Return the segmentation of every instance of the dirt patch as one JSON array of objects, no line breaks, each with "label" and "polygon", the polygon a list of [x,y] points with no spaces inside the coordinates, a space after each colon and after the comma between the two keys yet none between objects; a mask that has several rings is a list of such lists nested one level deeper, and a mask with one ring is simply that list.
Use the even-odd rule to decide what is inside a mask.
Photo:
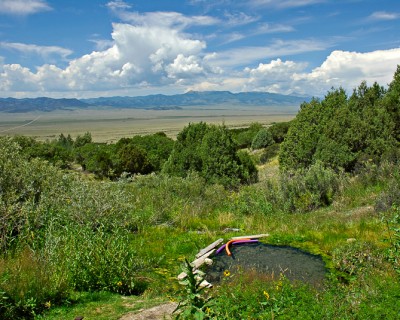
[{"label": "dirt patch", "polygon": [[177,303],[165,303],[160,305],[147,309],[138,310],[138,311],[127,314],[120,318],[120,320],[155,320],[172,319],[172,312],[176,309],[177,305]]}]

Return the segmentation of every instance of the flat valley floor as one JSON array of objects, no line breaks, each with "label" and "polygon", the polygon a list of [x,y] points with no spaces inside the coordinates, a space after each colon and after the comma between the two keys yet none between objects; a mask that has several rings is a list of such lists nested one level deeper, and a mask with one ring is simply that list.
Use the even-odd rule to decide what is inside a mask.
[{"label": "flat valley floor", "polygon": [[30,136],[42,141],[56,139],[61,133],[65,135],[70,134],[73,138],[86,132],[90,132],[94,142],[102,142],[113,143],[124,137],[131,137],[135,135],[141,135],[150,134],[162,131],[173,138],[186,126],[190,123],[204,122],[215,124],[225,124],[228,128],[243,127],[255,122],[267,125],[276,122],[288,121],[294,118],[296,113],[285,108],[273,107],[246,107],[237,108],[213,108],[202,107],[179,110],[154,110],[132,109],[107,109],[103,110],[93,109],[78,109],[66,111],[15,113],[0,113],[0,135],[21,135]]}]

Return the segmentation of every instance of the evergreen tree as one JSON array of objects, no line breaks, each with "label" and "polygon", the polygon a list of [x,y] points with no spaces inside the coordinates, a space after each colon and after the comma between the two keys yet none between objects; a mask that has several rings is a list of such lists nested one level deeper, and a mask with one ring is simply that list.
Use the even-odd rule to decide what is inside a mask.
[{"label": "evergreen tree", "polygon": [[233,140],[232,133],[224,126],[208,125],[202,122],[195,124],[190,124],[179,133],[172,152],[168,160],[163,167],[163,172],[172,175],[185,177],[192,171],[197,172],[210,183],[218,183],[228,187],[233,187],[237,186],[241,183],[249,183],[257,180],[257,172],[255,166],[251,160],[242,155],[240,157],[237,152],[238,148],[237,143]]}]

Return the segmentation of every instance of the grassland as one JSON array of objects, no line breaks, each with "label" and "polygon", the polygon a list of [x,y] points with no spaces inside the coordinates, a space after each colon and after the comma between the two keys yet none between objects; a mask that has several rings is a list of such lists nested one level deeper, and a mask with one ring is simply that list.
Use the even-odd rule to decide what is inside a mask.
[{"label": "grassland", "polygon": [[[62,170],[38,160],[28,161],[6,138],[0,146],[1,180],[4,186],[1,210],[3,221],[3,249],[8,252],[0,257],[0,315],[5,319],[23,318],[28,319],[72,319],[80,315],[88,319],[120,319],[124,315],[171,301],[189,303],[181,310],[192,312],[186,318],[229,319],[399,319],[400,231],[400,209],[397,205],[400,193],[400,168],[396,159],[375,164],[369,161],[356,174],[337,172],[318,164],[296,174],[280,172],[277,156],[260,163],[261,151],[249,153],[258,164],[260,182],[228,190],[219,185],[211,185],[195,173],[182,178],[158,174],[123,177],[118,181],[98,180],[71,170]],[[321,290],[290,283],[282,275],[275,281],[266,281],[265,276],[254,273],[244,274],[232,272],[225,282],[197,295],[195,300],[187,285],[180,286],[175,276],[181,272],[184,259],[192,259],[199,249],[219,238],[228,239],[233,236],[269,232],[263,242],[274,245],[289,245],[323,257],[330,272]],[[166,130],[168,122],[172,129],[194,121],[223,122],[229,126],[240,126],[253,121],[265,124],[292,117],[288,115],[253,113],[231,109],[229,123],[221,110],[204,110],[138,111],[134,114],[125,114],[126,110],[116,110],[113,114],[98,110],[96,117],[87,110],[67,112],[62,116],[54,114],[11,115],[9,119],[1,117],[2,131],[21,126],[15,130],[33,128],[40,120],[49,126],[57,124],[55,136],[61,132],[72,135],[97,130],[93,135],[97,141],[113,141],[121,136]],[[49,132],[42,139],[53,138]],[[210,297],[211,304],[201,303]]]},{"label": "grassland", "polygon": [[[382,168],[367,175],[374,176],[373,182],[361,177],[351,180],[342,180],[342,185],[331,206],[307,212],[288,213],[264,208],[265,197],[272,192],[267,180],[277,183],[279,178],[276,158],[269,163],[260,168],[262,179],[257,185],[242,188],[236,192],[227,192],[214,187],[205,188],[204,196],[193,197],[193,189],[205,187],[190,179],[184,182],[185,186],[172,188],[172,181],[162,182],[155,178],[158,186],[150,198],[148,193],[155,185],[138,180],[131,187],[143,194],[143,200],[151,199],[158,209],[157,215],[163,215],[161,207],[170,212],[166,222],[157,226],[145,224],[135,236],[146,244],[146,251],[152,256],[159,255],[161,263],[147,276],[151,278],[151,284],[141,297],[125,297],[107,293],[84,293],[76,297],[76,302],[70,306],[56,307],[46,312],[44,318],[57,320],[70,318],[76,315],[84,315],[88,319],[119,319],[122,315],[165,302],[182,300],[185,296],[183,287],[178,285],[176,275],[181,271],[179,267],[184,257],[191,259],[198,250],[220,237],[226,239],[239,233],[225,233],[226,228],[240,228],[240,235],[254,233],[270,233],[270,237],[264,239],[267,244],[290,245],[323,256],[331,273],[327,285],[320,291],[294,286],[284,281],[270,282],[261,277],[232,275],[231,279],[215,287],[206,294],[212,297],[211,307],[203,314],[207,319],[397,319],[400,311],[397,301],[399,284],[393,266],[386,259],[392,233],[389,222],[385,222],[393,212],[377,213],[374,208],[382,191],[388,189]],[[178,189],[181,195],[176,198]],[[171,188],[175,195],[171,197]]]},{"label": "grassland", "polygon": [[66,111],[19,113],[0,113],[0,135],[21,135],[30,136],[42,141],[58,137],[61,133],[70,134],[73,138],[86,132],[90,132],[94,141],[113,143],[124,137],[148,134],[162,131],[172,138],[188,124],[201,121],[216,124],[224,124],[229,127],[237,127],[246,126],[253,122],[257,122],[266,125],[276,122],[289,121],[295,117],[295,113],[282,111],[278,108],[264,107],[252,107],[232,108],[225,106],[220,106],[215,108],[207,107],[200,107],[181,110],[153,110],[131,109],[108,109],[104,110],[92,109],[78,109]]}]

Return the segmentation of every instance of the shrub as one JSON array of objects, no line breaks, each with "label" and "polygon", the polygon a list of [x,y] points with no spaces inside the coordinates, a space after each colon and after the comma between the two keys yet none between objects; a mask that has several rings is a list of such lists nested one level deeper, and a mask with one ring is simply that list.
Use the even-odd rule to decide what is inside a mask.
[{"label": "shrub", "polygon": [[167,160],[172,151],[174,143],[172,139],[167,137],[164,132],[160,132],[152,135],[140,136],[134,136],[131,140],[133,144],[145,150],[148,156],[150,163],[154,169],[154,171],[161,171],[162,167]]},{"label": "shrub", "polygon": [[271,133],[274,141],[277,143],[282,143],[284,140],[286,136],[290,126],[291,122],[290,121],[288,122],[281,122],[272,124],[268,129]]},{"label": "shrub", "polygon": [[230,130],[233,136],[233,138],[237,144],[239,148],[250,148],[253,140],[257,133],[262,129],[262,125],[261,124],[256,122],[257,123],[253,123],[247,128],[232,129]]},{"label": "shrub", "polygon": [[369,88],[364,81],[349,98],[342,88],[328,92],[324,99],[320,101],[315,99],[302,105],[298,114],[291,124],[286,137],[282,144],[280,155],[280,162],[282,169],[291,170],[308,167],[317,161],[322,161],[325,165],[337,170],[341,168],[349,172],[354,170],[356,166],[366,158],[377,159],[396,146],[396,124],[395,120],[399,112],[395,110],[388,111],[386,94],[390,95],[392,99],[396,92],[398,98],[399,92],[395,90],[388,93],[376,83]]},{"label": "shrub", "polygon": [[227,188],[236,187],[243,183],[247,183],[256,180],[256,169],[250,158],[237,154],[238,147],[233,139],[230,131],[224,126],[208,125],[204,123],[190,124],[179,133],[172,152],[168,160],[163,167],[163,172],[170,175],[176,176],[185,177],[192,171],[196,172],[210,184],[215,183],[221,184]]},{"label": "shrub", "polygon": [[32,319],[36,315],[54,305],[60,304],[70,294],[70,288],[66,278],[59,275],[45,257],[41,257],[30,249],[26,247],[24,249],[13,254],[0,262],[0,316],[4,319],[17,319],[15,318]]},{"label": "shrub", "polygon": [[377,263],[379,259],[376,255],[377,250],[371,243],[356,241],[347,243],[334,249],[332,253],[332,261],[337,269],[348,274],[348,275],[352,276],[358,275],[363,272],[367,269],[371,270],[373,266]]},{"label": "shrub", "polygon": [[136,254],[137,248],[136,249],[131,245],[132,241],[126,230],[120,229],[115,229],[111,231],[107,231],[102,228],[94,230],[88,227],[78,227],[58,233],[57,232],[51,233],[47,236],[47,245],[51,255],[51,261],[61,269],[68,272],[68,278],[73,288],[80,291],[106,291],[117,292],[123,294],[139,294],[143,292],[147,286],[146,281],[142,280],[139,275],[149,268],[152,261],[146,261]]},{"label": "shrub", "polygon": [[274,144],[265,148],[262,153],[259,160],[260,164],[263,164],[267,162],[278,155],[279,154],[280,146],[279,144]]},{"label": "shrub", "polygon": [[383,222],[387,225],[387,230],[389,235],[387,240],[389,243],[389,247],[386,252],[386,257],[393,265],[394,268],[398,273],[400,277],[400,208],[398,205],[394,205],[392,209],[389,213],[389,216],[385,218]]},{"label": "shrub", "polygon": [[272,206],[263,190],[259,188],[256,189],[251,187],[243,187],[237,192],[232,193],[227,199],[227,206],[230,210],[232,212],[245,215],[258,215],[256,214],[268,215],[272,213]]},{"label": "shrub", "polygon": [[392,164],[385,162],[378,166],[374,166],[374,170],[369,170],[368,175],[370,176],[375,175],[374,183],[384,183],[385,187],[383,191],[379,194],[375,201],[375,210],[378,212],[385,212],[391,210],[393,206],[400,206],[400,172],[399,168],[397,164]]},{"label": "shrub", "polygon": [[258,149],[264,148],[269,146],[273,144],[274,142],[272,135],[270,131],[266,129],[261,129],[256,135],[252,141],[251,147],[253,150]]},{"label": "shrub", "polygon": [[116,160],[113,166],[116,174],[119,176],[124,172],[131,174],[147,174],[153,171],[153,167],[150,162],[146,151],[140,147],[137,147],[134,143],[130,143],[124,145],[117,150]]},{"label": "shrub", "polygon": [[341,180],[341,176],[335,173],[332,169],[326,168],[319,162],[318,162],[309,168],[304,170],[299,170],[292,173],[283,172],[280,176],[278,200],[283,208],[289,212],[293,212],[297,211],[301,212],[308,211],[331,204],[333,200],[333,197],[338,191]]},{"label": "shrub", "polygon": [[38,214],[37,209],[40,204],[53,187],[53,183],[61,176],[58,170],[52,166],[39,159],[33,159],[29,162],[20,151],[18,145],[13,142],[8,138],[0,138],[0,234],[0,246],[3,251],[9,249],[11,245],[15,245],[19,237],[26,237],[33,228],[40,228],[43,217]]}]

